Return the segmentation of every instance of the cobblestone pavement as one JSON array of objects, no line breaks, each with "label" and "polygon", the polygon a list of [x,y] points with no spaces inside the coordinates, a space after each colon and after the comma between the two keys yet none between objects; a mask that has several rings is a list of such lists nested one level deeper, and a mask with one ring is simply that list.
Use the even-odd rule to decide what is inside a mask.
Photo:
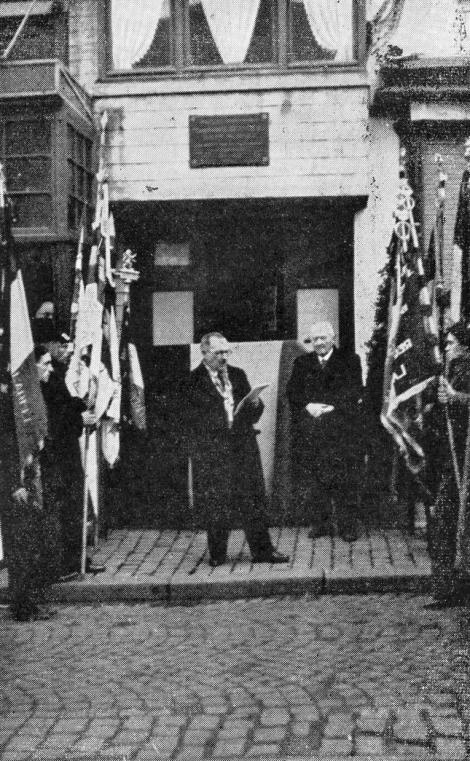
[{"label": "cobblestone pavement", "polygon": [[54,621],[19,624],[11,621],[5,608],[0,613],[0,758],[4,761],[81,758],[147,761],[245,758],[250,759],[358,756],[459,759],[467,757],[470,710],[466,682],[469,646],[466,638],[470,612],[463,609],[429,609],[430,597],[388,595],[296,597],[226,601],[187,606],[117,605],[61,607]]}]

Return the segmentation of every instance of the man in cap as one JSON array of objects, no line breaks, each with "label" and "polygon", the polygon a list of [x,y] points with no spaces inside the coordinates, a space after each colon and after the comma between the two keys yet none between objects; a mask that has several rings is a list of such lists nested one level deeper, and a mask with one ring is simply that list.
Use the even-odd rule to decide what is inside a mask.
[{"label": "man in cap", "polygon": [[362,379],[360,359],[356,354],[337,349],[335,345],[335,333],[330,321],[321,321],[312,325],[310,335],[313,351],[296,358],[287,389],[293,424],[292,449],[297,492],[301,508],[310,514],[312,526],[311,536],[316,537],[332,533],[333,527],[332,501],[334,506],[338,531],[345,540],[352,541],[357,537],[356,509],[360,456],[359,414],[362,391]]},{"label": "man in cap", "polygon": [[212,332],[205,334],[201,340],[202,363],[191,373],[189,383],[184,386],[180,399],[193,467],[193,479],[195,507],[207,532],[210,566],[219,566],[225,562],[230,529],[235,522],[243,528],[254,562],[285,563],[290,559],[276,551],[271,542],[265,514],[266,500],[264,480],[254,424],[259,420],[263,411],[263,404],[259,398],[245,403],[237,413],[237,406],[251,389],[244,371],[227,363],[232,350],[222,333]]},{"label": "man in cap", "polygon": [[[61,573],[64,580],[78,574],[80,568],[82,537],[83,472],[81,461],[79,440],[85,425],[91,426],[96,422],[93,413],[87,410],[86,403],[81,399],[70,394],[64,379],[71,352],[71,342],[67,335],[53,330],[49,335],[43,334],[47,340],[42,344],[36,346],[36,355],[45,356],[40,352],[46,352],[50,362],[50,373],[46,376],[40,377],[42,393],[47,407],[49,433],[41,459],[44,487],[44,497],[46,508],[57,514],[61,529]],[[105,567],[92,564],[87,558],[86,571],[92,573],[104,572]]]}]

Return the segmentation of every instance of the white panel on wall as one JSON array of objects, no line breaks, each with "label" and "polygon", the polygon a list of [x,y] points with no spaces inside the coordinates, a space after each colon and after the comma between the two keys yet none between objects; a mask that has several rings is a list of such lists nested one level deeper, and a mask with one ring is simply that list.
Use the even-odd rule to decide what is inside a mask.
[{"label": "white panel on wall", "polygon": [[339,296],[338,289],[322,288],[318,289],[301,289],[297,290],[297,337],[299,341],[304,341],[309,334],[311,325],[318,321],[326,320],[332,323],[336,336],[338,336],[339,326]]},{"label": "white panel on wall", "polygon": [[153,345],[184,345],[192,343],[194,331],[193,308],[193,291],[163,291],[153,293]]}]

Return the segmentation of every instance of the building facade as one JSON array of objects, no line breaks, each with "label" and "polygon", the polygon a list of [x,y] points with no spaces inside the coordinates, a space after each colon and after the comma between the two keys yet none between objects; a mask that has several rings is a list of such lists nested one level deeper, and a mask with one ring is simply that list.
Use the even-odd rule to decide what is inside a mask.
[{"label": "building facade", "polygon": [[[309,324],[321,314],[335,323],[341,343],[357,350],[364,361],[372,328],[377,287],[390,236],[397,185],[400,139],[410,145],[411,153],[434,151],[432,140],[423,139],[416,102],[390,93],[409,86],[395,81],[396,67],[381,67],[383,48],[390,41],[415,45],[409,34],[428,11],[414,0],[384,4],[375,0],[142,0],[37,0],[23,33],[0,72],[1,153],[6,166],[7,181],[17,206],[16,238],[30,264],[27,284],[33,308],[45,297],[53,296],[65,318],[70,297],[74,256],[80,223],[93,213],[93,144],[100,113],[108,112],[105,158],[119,246],[133,249],[142,275],[132,294],[132,305],[150,396],[159,394],[169,365],[177,369],[187,348],[209,329],[220,329],[233,341],[259,343],[304,340]],[[16,0],[0,3],[3,22],[2,45],[6,46],[28,4]],[[424,176],[423,229],[427,233],[432,181]]]}]

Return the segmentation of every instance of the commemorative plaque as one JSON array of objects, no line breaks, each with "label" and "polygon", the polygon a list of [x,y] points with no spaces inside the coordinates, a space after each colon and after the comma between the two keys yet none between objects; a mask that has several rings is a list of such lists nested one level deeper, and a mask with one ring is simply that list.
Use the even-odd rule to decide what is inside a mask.
[{"label": "commemorative plaque", "polygon": [[252,114],[205,116],[189,116],[189,134],[190,168],[233,166],[263,166],[269,164],[269,113]]}]

